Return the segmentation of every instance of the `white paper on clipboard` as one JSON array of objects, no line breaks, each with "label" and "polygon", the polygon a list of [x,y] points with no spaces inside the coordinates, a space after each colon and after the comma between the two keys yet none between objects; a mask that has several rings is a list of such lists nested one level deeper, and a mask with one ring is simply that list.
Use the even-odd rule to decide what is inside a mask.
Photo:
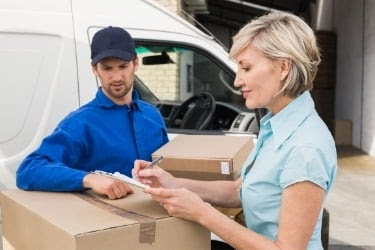
[{"label": "white paper on clipboard", "polygon": [[134,179],[120,173],[119,172],[111,173],[99,170],[95,170],[97,171],[93,171],[92,173],[100,175],[104,175],[112,177],[120,180],[125,182],[139,187],[145,189],[143,188],[147,188],[148,186]]}]

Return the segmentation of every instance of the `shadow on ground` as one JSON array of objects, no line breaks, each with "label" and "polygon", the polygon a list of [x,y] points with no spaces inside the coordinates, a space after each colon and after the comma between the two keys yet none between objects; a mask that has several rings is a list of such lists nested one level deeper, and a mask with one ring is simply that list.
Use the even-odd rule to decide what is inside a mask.
[{"label": "shadow on ground", "polygon": [[338,245],[330,245],[328,249],[329,250],[375,250],[375,246],[354,246]]},{"label": "shadow on ground", "polygon": [[331,245],[330,243],[327,250],[375,250],[375,246],[357,246],[349,245],[348,243],[340,241],[340,240],[330,238]]}]

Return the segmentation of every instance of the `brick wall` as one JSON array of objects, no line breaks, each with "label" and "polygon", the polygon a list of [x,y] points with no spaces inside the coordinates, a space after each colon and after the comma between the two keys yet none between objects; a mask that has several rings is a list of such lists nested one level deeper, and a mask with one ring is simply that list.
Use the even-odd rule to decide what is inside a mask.
[{"label": "brick wall", "polygon": [[[179,68],[176,66],[179,64],[165,64],[161,65],[142,65],[137,72],[137,75],[158,98],[164,100],[179,100],[179,91],[178,87],[179,77]],[[171,53],[170,55],[172,60],[175,62],[179,59]]]},{"label": "brick wall", "polygon": [[[179,100],[179,68],[177,67],[178,63],[176,64],[170,64],[150,66],[150,65],[145,66],[141,66],[137,73],[138,77],[144,82],[145,82],[147,86],[159,99],[170,100]],[[181,0],[156,0],[154,1],[167,8],[174,13],[179,14],[181,6]],[[171,58],[174,62],[178,62],[179,58],[170,53]]]},{"label": "brick wall", "polygon": [[154,1],[169,9],[170,10],[174,13],[178,14],[181,7],[181,0],[156,0]]}]

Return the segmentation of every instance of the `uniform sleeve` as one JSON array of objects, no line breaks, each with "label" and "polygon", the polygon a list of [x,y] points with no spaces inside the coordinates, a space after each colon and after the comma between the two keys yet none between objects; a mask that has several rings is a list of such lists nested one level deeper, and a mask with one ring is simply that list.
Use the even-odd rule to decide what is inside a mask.
[{"label": "uniform sleeve", "polygon": [[16,177],[16,183],[19,188],[25,190],[56,191],[74,191],[83,190],[82,179],[88,172],[73,168],[77,162],[81,153],[81,147],[71,134],[65,130],[58,128],[50,135],[43,140],[39,148],[26,157],[17,170]]},{"label": "uniform sleeve", "polygon": [[309,181],[319,186],[323,189],[327,191],[331,184],[332,180],[331,178],[332,174],[332,170],[327,161],[325,157],[324,153],[319,150],[312,147],[304,146],[306,147],[300,147],[292,151],[289,156],[285,166],[280,176],[280,181],[281,187],[285,189],[287,187],[298,182]]}]

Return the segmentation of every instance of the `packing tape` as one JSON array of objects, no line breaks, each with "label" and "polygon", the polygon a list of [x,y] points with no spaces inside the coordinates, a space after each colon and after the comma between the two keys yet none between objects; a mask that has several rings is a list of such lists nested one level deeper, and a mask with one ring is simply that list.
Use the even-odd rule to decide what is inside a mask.
[{"label": "packing tape", "polygon": [[151,243],[155,242],[156,222],[154,218],[144,215],[140,214],[120,208],[105,202],[92,194],[87,192],[75,194],[80,198],[94,205],[107,211],[126,218],[137,221],[140,225],[139,242],[142,243],[147,243],[151,244]]}]

